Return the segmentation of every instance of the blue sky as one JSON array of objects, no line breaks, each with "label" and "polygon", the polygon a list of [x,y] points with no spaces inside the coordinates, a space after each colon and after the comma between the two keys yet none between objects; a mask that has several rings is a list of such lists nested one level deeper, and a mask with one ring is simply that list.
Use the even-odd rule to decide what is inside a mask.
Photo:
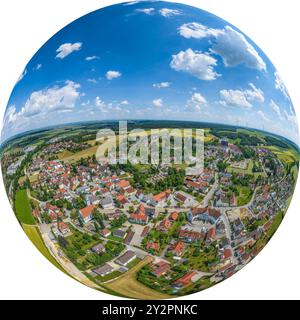
[{"label": "blue sky", "polygon": [[114,119],[173,119],[212,122],[253,127],[276,133],[298,142],[298,130],[295,112],[286,89],[278,73],[268,58],[251,40],[240,31],[225,21],[204,11],[189,6],[159,1],[142,1],[111,6],[91,13],[75,21],[54,35],[35,55],[25,68],[12,93],[6,111],[1,139],[4,140],[18,133],[51,125],[80,121]]}]

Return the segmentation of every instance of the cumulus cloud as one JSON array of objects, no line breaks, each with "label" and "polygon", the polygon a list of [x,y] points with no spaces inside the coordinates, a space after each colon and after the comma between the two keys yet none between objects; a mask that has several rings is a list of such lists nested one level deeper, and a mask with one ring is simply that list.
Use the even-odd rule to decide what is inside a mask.
[{"label": "cumulus cloud", "polygon": [[228,26],[227,26],[216,36],[216,40],[211,48],[212,52],[217,54],[221,56],[223,61],[224,65],[228,67],[233,67],[240,64],[244,64],[251,68],[257,69],[261,71],[266,71],[266,64],[252,45],[246,40],[245,36]]},{"label": "cumulus cloud", "polygon": [[156,99],[155,98],[152,102],[155,107],[159,108],[163,106],[163,100],[160,98]]},{"label": "cumulus cloud", "polygon": [[270,108],[277,114],[279,118],[282,118],[281,111],[280,112],[280,108],[272,99],[269,104]]},{"label": "cumulus cloud", "polygon": [[99,59],[99,57],[94,55],[95,56],[88,56],[84,59],[87,61],[91,61],[94,60]]},{"label": "cumulus cloud", "polygon": [[120,105],[129,105],[129,102],[126,100],[122,100],[124,101],[121,101]]},{"label": "cumulus cloud", "polygon": [[60,46],[56,51],[57,53],[56,58],[63,59],[69,55],[73,52],[78,51],[82,48],[82,44],[81,42],[77,42],[75,43],[65,43]]},{"label": "cumulus cloud", "polygon": [[150,15],[154,13],[155,11],[155,9],[153,8],[147,8],[143,9],[136,9],[137,12],[146,13],[144,14]]},{"label": "cumulus cloud", "polygon": [[290,100],[289,93],[288,95],[287,89],[278,71],[277,70],[274,74],[275,80],[275,87],[278,91],[279,89],[287,99]]},{"label": "cumulus cloud", "polygon": [[264,94],[264,92],[260,89],[256,88],[254,84],[253,83],[249,83],[249,87],[250,85],[251,89],[246,90],[245,93],[247,100],[255,102],[256,101],[262,103],[265,101]]},{"label": "cumulus cloud", "polygon": [[190,48],[185,51],[180,51],[179,53],[172,56],[172,60],[170,64],[171,68],[177,71],[182,71],[194,76],[202,80],[215,80],[219,76],[214,68],[217,64],[217,60],[211,56],[207,53],[203,53],[199,51],[194,51]]},{"label": "cumulus cloud", "polygon": [[109,81],[110,80],[121,77],[122,75],[119,71],[115,71],[109,70],[111,71],[107,71],[106,73],[106,77]]},{"label": "cumulus cloud", "polygon": [[98,95],[95,99],[95,106],[99,108],[106,106],[105,105],[105,104]]},{"label": "cumulus cloud", "polygon": [[188,111],[197,112],[201,111],[202,107],[203,107],[207,104],[207,100],[199,93],[197,92],[193,94],[191,98],[188,102],[186,110]]},{"label": "cumulus cloud", "polygon": [[224,106],[238,107],[247,108],[251,108],[252,106],[252,102],[256,102],[263,103],[264,101],[264,94],[262,90],[255,87],[254,84],[250,83],[249,85],[251,89],[241,90],[221,90],[220,93],[220,103]]},{"label": "cumulus cloud", "polygon": [[200,23],[192,22],[193,23],[188,23],[184,24],[179,27],[179,31],[180,35],[188,39],[191,38],[197,39],[201,39],[212,36],[217,36],[217,35],[220,31],[221,30],[209,28]]},{"label": "cumulus cloud", "polygon": [[159,12],[162,16],[166,17],[170,17],[175,15],[179,15],[182,13],[178,10],[174,9],[163,8],[159,10]]},{"label": "cumulus cloud", "polygon": [[154,82],[153,87],[161,89],[159,88],[167,88],[171,86],[171,83],[169,82],[161,82],[159,83],[155,83]]},{"label": "cumulus cloud", "polygon": [[72,81],[66,81],[63,86],[56,86],[33,92],[31,94],[21,109],[17,111],[15,106],[11,106],[6,113],[4,122],[6,126],[7,125],[19,126],[21,124],[25,121],[30,120],[30,121],[36,118],[44,118],[54,112],[67,112],[72,110],[75,106],[77,100],[80,96],[80,92],[78,90],[80,87],[80,85]]},{"label": "cumulus cloud", "polygon": [[244,64],[249,67],[262,71],[266,71],[266,65],[264,61],[253,46],[248,42],[244,35],[227,25],[224,29],[213,29],[199,23],[193,22],[191,23],[187,23],[180,26],[179,31],[180,35],[186,38],[202,39],[208,37],[212,37],[212,45],[211,52],[218,55],[222,58],[224,65],[228,67],[233,67],[240,64]]},{"label": "cumulus cloud", "polygon": [[257,112],[258,114],[264,121],[269,122],[270,120],[265,114],[262,110],[260,110]]}]

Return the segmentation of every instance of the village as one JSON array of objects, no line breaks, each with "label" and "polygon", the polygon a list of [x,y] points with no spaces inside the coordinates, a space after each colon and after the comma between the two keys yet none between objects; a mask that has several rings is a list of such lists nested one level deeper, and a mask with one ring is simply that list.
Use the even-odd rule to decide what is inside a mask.
[{"label": "village", "polygon": [[41,148],[27,148],[16,163],[10,163],[8,174],[15,174],[26,155],[30,154],[31,161],[23,168],[25,176],[19,180],[21,190],[25,188],[34,217],[45,243],[60,264],[67,266],[74,277],[85,277],[95,285],[103,285],[111,283],[147,259],[135,274],[136,280],[147,287],[167,295],[180,295],[198,291],[229,277],[253,259],[272,235],[272,230],[278,226],[287,207],[287,202],[293,191],[293,175],[286,170],[283,162],[268,149],[261,145],[242,148],[229,142],[227,138],[220,138],[205,146],[205,169],[199,174],[187,175],[180,167],[160,165],[113,165],[97,163],[95,155],[83,157],[74,162],[65,161],[58,156],[65,152],[77,154],[91,147],[87,142],[75,142],[64,138],[51,140]]}]

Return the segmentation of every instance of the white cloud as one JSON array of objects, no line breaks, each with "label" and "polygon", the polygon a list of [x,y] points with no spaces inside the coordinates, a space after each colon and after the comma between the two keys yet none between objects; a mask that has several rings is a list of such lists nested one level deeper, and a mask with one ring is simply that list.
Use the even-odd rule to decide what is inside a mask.
[{"label": "white cloud", "polygon": [[253,83],[249,83],[249,87],[250,85],[251,89],[246,90],[245,93],[247,100],[255,102],[256,101],[262,103],[265,101],[264,94],[264,92],[260,89],[256,88],[254,84]]},{"label": "white cloud", "polygon": [[232,67],[236,66],[240,64],[244,64],[251,68],[257,69],[261,71],[266,71],[266,65],[263,59],[259,55],[253,46],[246,40],[245,36],[228,26],[226,26],[217,36],[215,41],[212,47],[212,52],[217,54],[221,56],[223,61],[224,65],[228,67]]},{"label": "white cloud", "polygon": [[84,59],[87,61],[91,61],[94,60],[99,59],[99,57],[94,55],[95,56],[88,56]]},{"label": "white cloud", "polygon": [[264,121],[269,122],[270,120],[265,114],[262,110],[260,110],[257,112],[258,114]]},{"label": "white cloud", "polygon": [[80,87],[80,85],[72,81],[66,81],[64,85],[60,87],[56,86],[38,91],[32,92],[30,96],[25,103],[21,109],[17,111],[15,106],[11,106],[8,110],[5,116],[5,125],[12,125],[16,127],[20,126],[24,122],[28,120],[31,121],[36,118],[47,118],[51,113],[58,112],[67,112],[73,110],[75,106],[77,100],[80,96],[80,92],[78,90]]},{"label": "white cloud", "polygon": [[27,69],[25,68],[22,73],[17,80],[17,84],[18,83],[24,78],[27,73]]},{"label": "white cloud", "polygon": [[99,82],[94,78],[88,78],[87,81],[91,83],[97,84]]},{"label": "white cloud", "polygon": [[209,37],[213,37],[211,52],[215,54],[220,55],[225,66],[230,67],[236,66],[240,64],[244,64],[251,68],[257,69],[261,71],[266,71],[266,65],[264,61],[253,46],[248,42],[244,35],[227,25],[224,29],[214,29],[195,22],[183,24],[179,29],[179,33],[184,37],[189,38],[201,39]]},{"label": "white cloud", "polygon": [[140,1],[133,1],[129,2],[123,3],[124,6],[128,6],[136,4],[142,2]]},{"label": "white cloud", "polygon": [[60,46],[56,51],[58,53],[56,56],[56,58],[63,59],[69,55],[73,52],[78,51],[82,48],[82,43],[78,42],[74,43],[65,43]]},{"label": "white cloud", "polygon": [[124,101],[121,101],[120,105],[129,105],[129,102],[126,100],[122,100]]},{"label": "white cloud", "polygon": [[170,64],[171,68],[177,71],[182,71],[194,76],[202,80],[215,80],[219,76],[214,68],[217,64],[217,60],[208,54],[196,51],[189,48],[185,51],[181,51],[177,54],[172,56],[172,60]]},{"label": "white cloud", "polygon": [[149,15],[153,14],[155,10],[154,8],[146,8],[144,9],[136,9],[137,12],[141,12],[146,14]]},{"label": "white cloud", "polygon": [[99,96],[98,95],[95,99],[95,105],[97,108],[101,108],[105,107],[105,103],[101,100]]},{"label": "white cloud", "polygon": [[17,114],[15,105],[13,105],[9,107],[6,112],[4,118],[4,124],[8,124],[13,123],[17,120]]},{"label": "white cloud", "polygon": [[265,99],[264,98],[264,94],[262,90],[257,88],[256,88],[254,84],[250,83],[249,85],[251,89],[241,90],[221,90],[220,93],[220,103],[224,106],[238,107],[247,108],[251,108],[252,106],[252,102],[256,102],[263,103]]},{"label": "white cloud", "polygon": [[159,88],[167,88],[171,86],[171,83],[169,82],[161,82],[159,83],[155,83],[154,82],[153,87],[161,89]]},{"label": "white cloud", "polygon": [[155,98],[152,102],[155,107],[159,108],[163,106],[163,100],[160,98],[156,99]]},{"label": "white cloud", "polygon": [[106,76],[107,79],[110,80],[123,76],[122,75],[119,71],[107,71]]},{"label": "white cloud", "polygon": [[295,114],[294,114],[292,109],[290,109],[290,113],[286,110],[283,111],[285,117],[287,121],[288,121],[296,128],[298,128],[297,118]]},{"label": "white cloud", "polygon": [[201,94],[196,92],[196,93],[193,94],[191,98],[188,102],[186,110],[188,111],[197,112],[201,111],[202,107],[203,107],[207,104],[207,100]]},{"label": "white cloud", "polygon": [[35,70],[38,70],[42,68],[42,64],[40,63],[36,65]]},{"label": "white cloud", "polygon": [[282,118],[281,111],[280,112],[280,108],[272,99],[269,104],[270,108],[277,114],[279,118]]},{"label": "white cloud", "polygon": [[279,89],[287,99],[290,100],[289,93],[288,95],[287,89],[278,71],[277,70],[274,74],[275,80],[275,87],[278,91]]},{"label": "white cloud", "polygon": [[174,9],[163,8],[159,10],[159,12],[162,16],[166,17],[170,17],[175,15],[179,15],[182,13],[178,10]]},{"label": "white cloud", "polygon": [[188,38],[202,39],[211,36],[215,36],[221,31],[217,29],[212,29],[207,27],[202,24],[194,22],[191,23],[188,23],[184,24],[179,27],[179,31],[180,35],[184,37],[190,39]]},{"label": "white cloud", "polygon": [[220,93],[220,99],[221,97],[220,103],[225,106],[240,107],[246,108],[250,108],[253,106],[252,105],[247,99],[245,96],[244,92],[239,90],[221,90]]}]

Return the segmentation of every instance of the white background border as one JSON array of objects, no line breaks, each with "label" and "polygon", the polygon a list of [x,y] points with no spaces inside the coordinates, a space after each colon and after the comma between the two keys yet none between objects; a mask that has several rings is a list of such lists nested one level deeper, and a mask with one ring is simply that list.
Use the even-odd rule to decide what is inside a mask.
[{"label": "white background border", "polygon": [[[54,34],[66,25],[81,16],[99,8],[120,1],[106,0],[25,0],[0,1],[1,56],[0,61],[0,115],[2,119],[10,93],[19,75],[35,52]],[[299,38],[300,22],[299,16],[300,8],[300,1],[290,0],[275,0],[271,1],[253,0],[180,0],[180,2],[202,8],[228,21],[243,31],[264,51],[281,73],[293,101],[299,119],[300,92],[299,87],[300,62],[299,58],[300,46]],[[88,299],[111,300],[118,298],[90,289],[68,277],[49,263],[33,246],[22,231],[11,209],[5,193],[1,178],[0,187],[1,221],[0,228],[0,299]],[[298,184],[294,197],[286,217],[275,235],[262,253],[242,270],[229,279],[209,289],[181,299],[300,299],[300,274],[299,270],[300,260],[299,250],[300,204],[300,188]]]}]

